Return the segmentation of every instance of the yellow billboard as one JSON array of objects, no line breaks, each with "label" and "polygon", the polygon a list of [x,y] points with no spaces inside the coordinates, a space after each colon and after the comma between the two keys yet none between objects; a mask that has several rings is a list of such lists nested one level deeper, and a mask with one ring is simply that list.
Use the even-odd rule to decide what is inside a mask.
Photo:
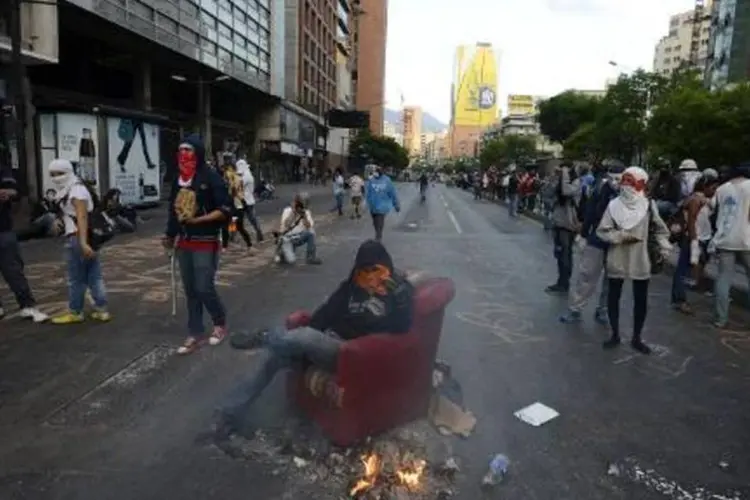
[{"label": "yellow billboard", "polygon": [[496,122],[497,118],[497,80],[498,76],[496,56],[490,44],[480,43],[474,46],[462,46],[457,49],[455,62],[452,107],[453,124],[457,126],[465,126],[486,127]]},{"label": "yellow billboard", "polygon": [[533,115],[536,111],[536,104],[537,100],[534,96],[528,95],[520,95],[512,94],[508,96],[508,115]]}]

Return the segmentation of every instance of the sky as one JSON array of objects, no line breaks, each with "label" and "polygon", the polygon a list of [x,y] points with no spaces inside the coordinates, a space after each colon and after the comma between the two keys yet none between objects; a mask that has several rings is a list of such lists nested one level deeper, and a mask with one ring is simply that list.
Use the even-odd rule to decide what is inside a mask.
[{"label": "sky", "polygon": [[[632,71],[637,68],[651,69],[655,43],[667,34],[670,15],[692,9],[695,0],[389,0],[386,70],[386,107],[400,110],[402,94],[407,105],[417,105],[445,123],[450,119],[450,89],[455,48],[459,45],[489,42],[499,54],[498,103],[505,110],[509,93],[551,96],[568,89],[603,89],[607,79],[616,78],[619,73]],[[609,61],[618,62],[619,68],[609,65]]]}]

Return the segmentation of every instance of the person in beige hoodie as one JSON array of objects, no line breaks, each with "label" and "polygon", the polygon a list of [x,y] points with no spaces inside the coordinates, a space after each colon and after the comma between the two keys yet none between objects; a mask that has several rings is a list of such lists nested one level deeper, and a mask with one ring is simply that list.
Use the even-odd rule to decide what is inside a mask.
[{"label": "person in beige hoodie", "polygon": [[632,281],[634,308],[632,347],[640,353],[648,354],[652,351],[642,340],[642,330],[646,319],[648,300],[648,288],[652,272],[652,262],[649,250],[649,234],[659,248],[653,249],[665,257],[671,249],[669,241],[669,231],[659,214],[655,204],[646,196],[646,186],[648,182],[648,175],[642,168],[633,166],[626,169],[622,176],[620,194],[610,202],[597,229],[597,237],[610,244],[606,259],[606,270],[609,281],[608,310],[612,337],[604,343],[605,350],[620,346],[619,315],[619,306],[624,280]]}]

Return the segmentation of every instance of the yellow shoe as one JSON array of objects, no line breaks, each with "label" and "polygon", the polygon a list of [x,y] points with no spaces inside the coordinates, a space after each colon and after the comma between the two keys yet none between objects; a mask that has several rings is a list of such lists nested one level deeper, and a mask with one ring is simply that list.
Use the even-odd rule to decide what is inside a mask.
[{"label": "yellow shoe", "polygon": [[103,311],[99,310],[101,311],[95,311],[90,314],[91,318],[97,321],[102,322],[109,322],[112,318],[111,314],[107,311]]},{"label": "yellow shoe", "polygon": [[50,320],[52,324],[60,325],[64,325],[80,323],[84,322],[84,315],[79,313],[68,312],[54,317]]}]

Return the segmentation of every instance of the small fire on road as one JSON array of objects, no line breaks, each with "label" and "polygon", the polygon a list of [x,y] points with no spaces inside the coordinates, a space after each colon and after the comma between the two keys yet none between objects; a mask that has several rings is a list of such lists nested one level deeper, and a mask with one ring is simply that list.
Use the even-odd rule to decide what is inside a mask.
[{"label": "small fire on road", "polygon": [[400,463],[394,464],[392,473],[387,472],[381,457],[374,452],[361,457],[364,471],[361,476],[350,490],[350,497],[359,498],[365,493],[377,486],[386,488],[401,487],[411,492],[418,491],[422,485],[422,478],[426,465],[426,460],[399,460]]}]

